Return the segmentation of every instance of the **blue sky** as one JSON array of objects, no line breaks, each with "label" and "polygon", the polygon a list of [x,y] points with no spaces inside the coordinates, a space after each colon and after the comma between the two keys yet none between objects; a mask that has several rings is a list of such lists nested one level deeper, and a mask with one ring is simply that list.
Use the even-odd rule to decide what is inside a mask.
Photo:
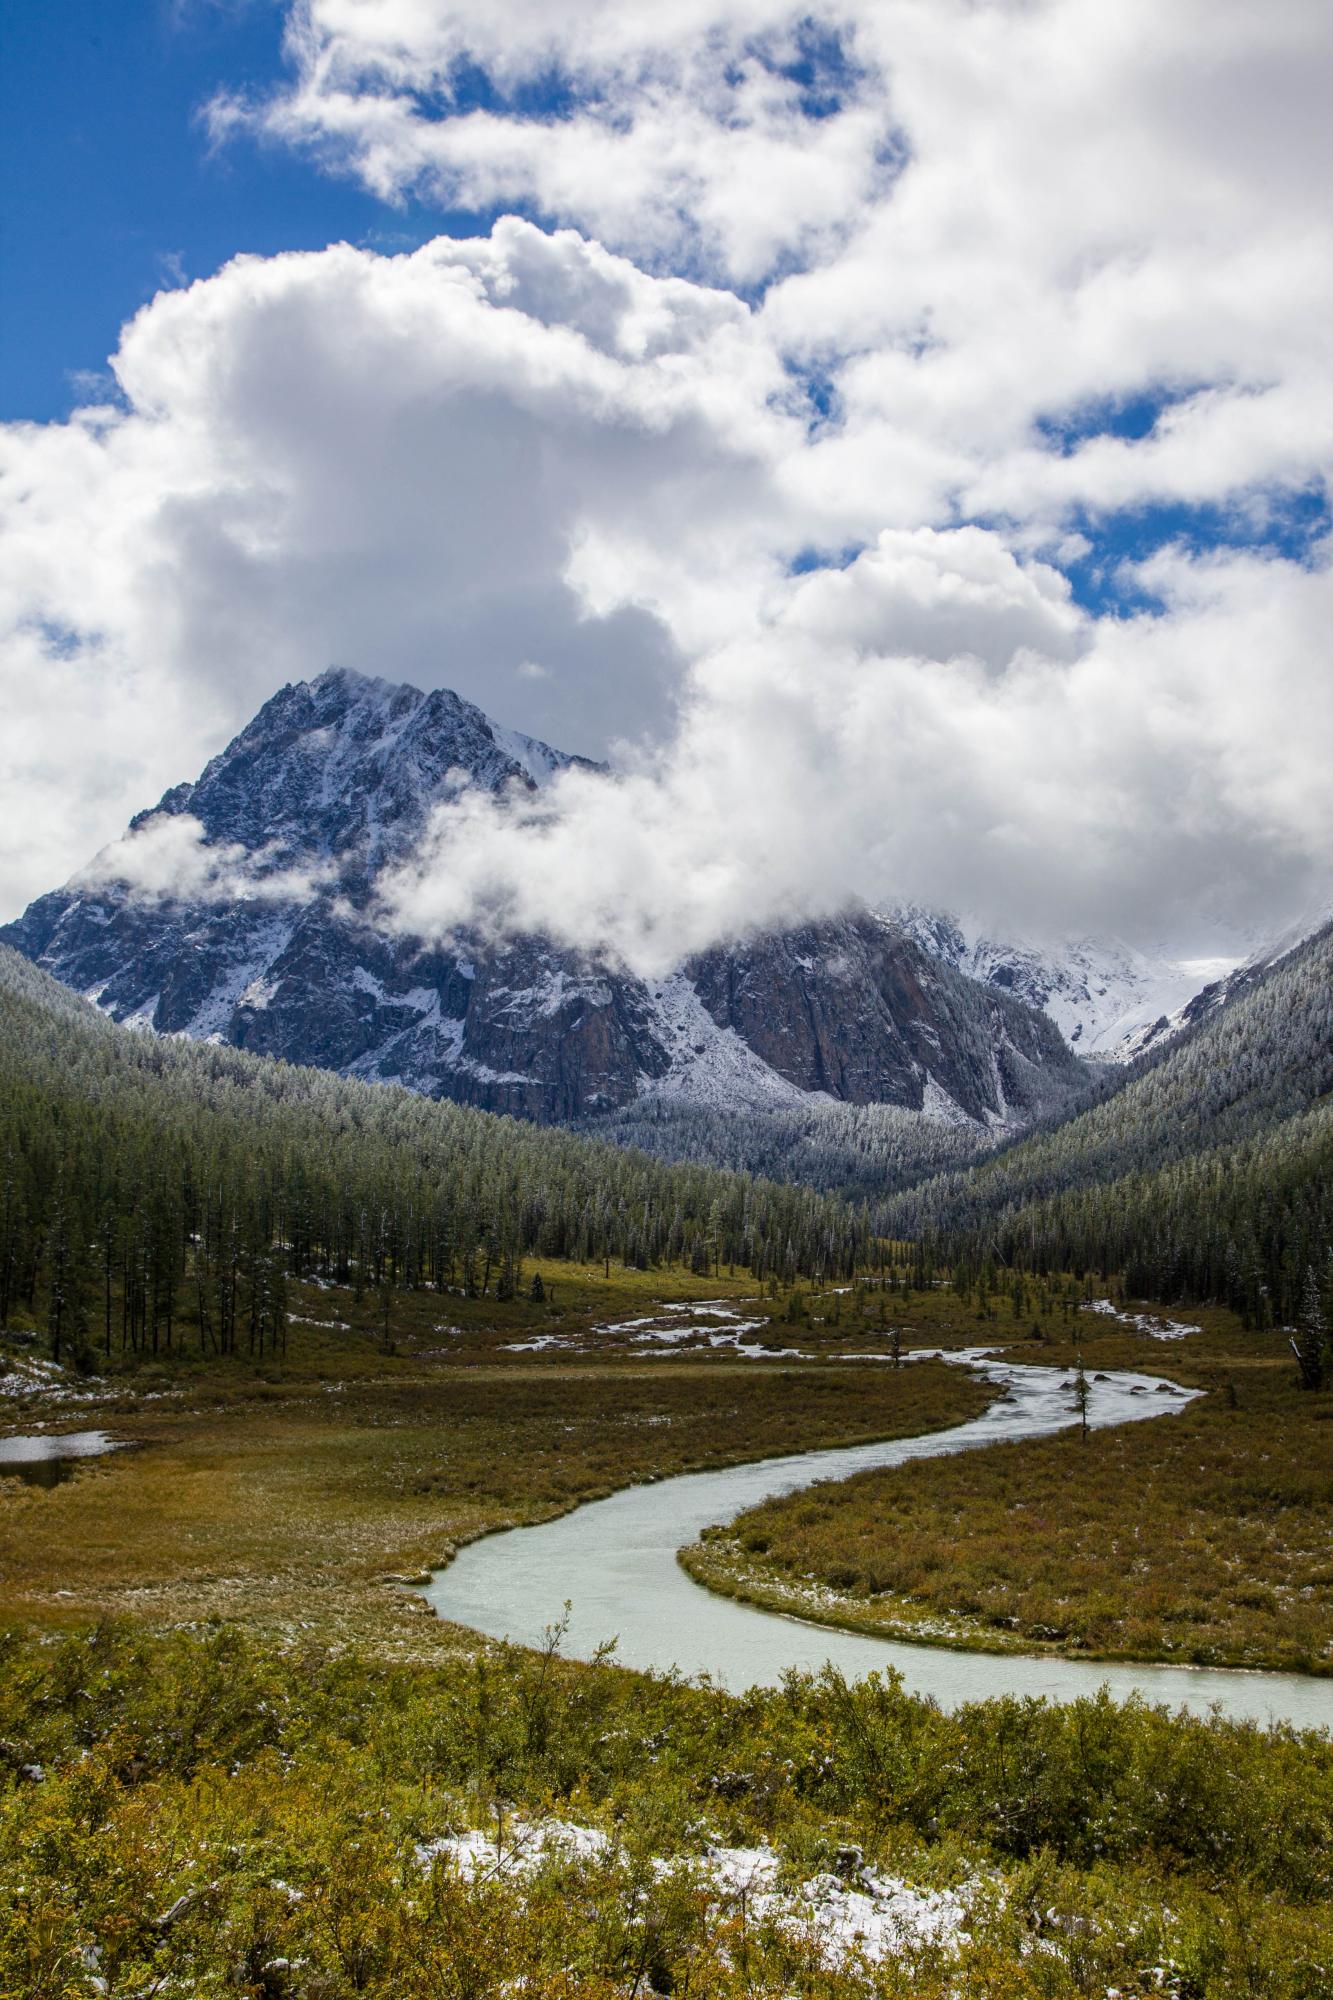
[{"label": "blue sky", "polygon": [[[622,898],[660,908],[684,884],[677,940],[696,945],[737,919],[881,892],[995,911],[998,920],[1184,934],[1204,907],[1248,924],[1333,867],[1333,705],[1327,664],[1330,392],[1333,15],[1235,0],[1041,0],[675,0],[302,1],[303,44],[284,57],[281,0],[8,0],[0,74],[0,420],[0,481],[0,797],[0,911],[59,881],[169,785],[193,774],[279,685],[336,664],[462,693],[500,720],[589,754],[648,758],[636,823],[654,826],[666,880],[637,869]],[[596,933],[609,840],[572,800],[559,896]],[[549,904],[542,844],[477,829],[479,881],[503,859]],[[789,798],[809,799],[822,839],[787,849]],[[726,908],[700,905],[719,848],[733,857]],[[117,404],[103,371],[120,348],[127,396]]]},{"label": "blue sky", "polygon": [[[320,172],[308,159],[275,144],[211,144],[199,112],[218,89],[265,95],[288,76],[281,48],[283,9],[276,0],[128,0],[110,11],[103,0],[12,0],[6,15],[0,82],[0,245],[5,305],[0,320],[0,420],[61,418],[88,395],[129,318],[162,289],[210,275],[232,255],[321,248],[338,239],[384,250],[406,249],[439,234],[467,234],[489,227],[495,210],[446,209],[420,202],[409,185],[387,204],[349,175]],[[1301,559],[1330,526],[1327,501],[1314,489],[1285,500],[1261,521],[1215,506],[1147,506],[1080,516],[1076,525],[1093,547],[1066,567],[1077,601],[1095,613],[1138,610],[1146,598],[1121,580],[1119,566],[1174,540],[1195,548],[1252,548]],[[1142,438],[1179,395],[1156,391],[1037,424],[1038,433],[1061,455],[1095,435]],[[829,81],[837,45],[812,35],[788,73],[814,90],[809,115],[829,116],[842,101]],[[562,95],[543,77],[521,94],[525,115],[558,113]],[[462,77],[458,108],[500,102],[479,70]],[[812,401],[819,404],[822,375],[810,375]]]},{"label": "blue sky", "polygon": [[143,0],[7,0],[0,67],[0,221],[4,308],[0,321],[0,418],[58,419],[79,399],[78,375],[103,370],[124,322],[164,286],[210,274],[235,253],[321,247],[339,239],[402,248],[471,219],[381,203],[350,180],[324,175],[280,148],[241,144],[212,149],[197,114],[218,87],[269,86],[281,76],[281,9],[271,0],[205,0],[183,7]]}]

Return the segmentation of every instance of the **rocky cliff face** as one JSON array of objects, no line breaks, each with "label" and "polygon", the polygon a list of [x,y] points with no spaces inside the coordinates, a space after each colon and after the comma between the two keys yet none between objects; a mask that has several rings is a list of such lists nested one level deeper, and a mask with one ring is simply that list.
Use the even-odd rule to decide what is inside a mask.
[{"label": "rocky cliff face", "polygon": [[1049,1015],[1076,1053],[1105,1062],[1125,1062],[1177,1031],[1189,1018],[1187,1009],[1207,983],[1223,978],[1235,960],[1187,961],[1146,953],[1113,938],[1073,937],[1051,944],[993,936],[972,920],[904,904],[889,911],[889,919],[931,955],[980,982],[1018,997]]},{"label": "rocky cliff face", "polygon": [[461,937],[445,949],[382,933],[369,919],[377,872],[413,847],[431,810],[465,777],[474,787],[539,786],[571,759],[495,724],[447,690],[426,694],[336,670],[277,694],[193,785],[178,786],[134,826],[173,821],[194,845],[193,885],[130,887],[103,867],[39,900],[0,937],[124,1023],[202,1038],[550,1122],[575,1119],[650,1095],[747,1109],[827,1099],[889,1103],[1000,1128],[1020,1125],[1065,1099],[1082,1084],[1082,1069],[1051,1022],[998,984],[980,985],[890,920],[863,912],[709,953],[663,980],[645,983],[529,936],[497,949]]},{"label": "rocky cliff face", "polygon": [[890,1103],[949,1117],[955,1106],[971,1119],[994,1125],[1024,1122],[1060,1100],[1083,1078],[1052,1023],[1023,1003],[960,975],[931,956],[882,916],[858,914],[756,940],[743,951],[713,951],[690,965],[689,973],[708,1015],[735,1034],[796,1088],[857,1104]]}]

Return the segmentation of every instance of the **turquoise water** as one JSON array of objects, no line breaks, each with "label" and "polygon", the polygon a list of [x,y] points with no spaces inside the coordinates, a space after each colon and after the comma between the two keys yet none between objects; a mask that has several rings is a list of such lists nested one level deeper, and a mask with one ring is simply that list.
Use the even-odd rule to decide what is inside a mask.
[{"label": "turquoise water", "polygon": [[[997,1399],[980,1418],[928,1436],[794,1455],[632,1487],[548,1523],[496,1534],[463,1548],[448,1568],[435,1572],[424,1594],[438,1615],[497,1637],[534,1645],[569,1612],[562,1650],[586,1659],[607,1639],[617,1640],[615,1657],[627,1667],[704,1674],[733,1689],[778,1682],[788,1669],[815,1670],[830,1661],[853,1678],[892,1665],[913,1691],[933,1696],[945,1708],[998,1695],[1038,1696],[1064,1701],[1108,1687],[1116,1699],[1139,1694],[1152,1701],[1203,1713],[1215,1705],[1230,1717],[1333,1727],[1333,1682],[1286,1674],[1098,1663],[1008,1654],[992,1655],[886,1641],[832,1630],[741,1604],[706,1591],[685,1575],[675,1555],[703,1531],[770,1497],[873,1468],[1050,1434],[1077,1422],[1069,1387],[1049,1369],[990,1361],[976,1354],[964,1358],[997,1387]],[[1157,1377],[1118,1372],[1091,1383],[1090,1426],[1171,1418],[1193,1394]]]}]

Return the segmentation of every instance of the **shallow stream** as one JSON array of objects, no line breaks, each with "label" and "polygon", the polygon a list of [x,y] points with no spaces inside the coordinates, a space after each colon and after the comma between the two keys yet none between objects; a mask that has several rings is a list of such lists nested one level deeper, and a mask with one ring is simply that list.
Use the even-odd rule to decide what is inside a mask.
[{"label": "shallow stream", "polygon": [[[997,1399],[984,1414],[966,1423],[924,1436],[802,1453],[631,1487],[544,1524],[497,1533],[463,1548],[448,1567],[434,1574],[424,1594],[439,1615],[498,1638],[538,1645],[569,1609],[562,1649],[588,1659],[605,1640],[616,1639],[615,1658],[626,1667],[707,1674],[731,1689],[779,1682],[785,1672],[833,1663],[852,1678],[892,1665],[914,1692],[931,1695],[947,1708],[1001,1694],[1071,1700],[1106,1686],[1117,1699],[1133,1695],[1203,1713],[1215,1704],[1229,1716],[1333,1727],[1333,1681],[1287,1674],[1096,1662],[954,1650],[845,1633],[735,1602],[694,1584],[675,1557],[703,1531],[769,1498],[864,1470],[1051,1434],[1078,1422],[1068,1379],[1049,1368],[995,1361],[978,1351],[943,1357],[970,1364],[997,1387]],[[1116,1372],[1090,1381],[1089,1427],[1168,1417],[1182,1409],[1194,1394],[1158,1377]]]}]

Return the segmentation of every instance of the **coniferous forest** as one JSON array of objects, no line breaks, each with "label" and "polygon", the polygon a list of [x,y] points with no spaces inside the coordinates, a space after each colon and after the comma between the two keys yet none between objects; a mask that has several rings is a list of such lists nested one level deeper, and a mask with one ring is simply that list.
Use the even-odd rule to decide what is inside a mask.
[{"label": "coniferous forest", "polygon": [[1333,929],[1326,928],[1243,989],[1226,1007],[1130,1069],[1122,1083],[1083,1110],[1000,1151],[968,1172],[947,1173],[892,1198],[877,1217],[878,1227],[925,1243],[936,1261],[966,1272],[984,1261],[1021,1270],[1117,1273],[1134,1296],[1225,1302],[1259,1328],[1327,1315],[1333,1266]]},{"label": "coniferous forest", "polygon": [[[1131,1295],[1225,1302],[1260,1329],[1333,1318],[1333,931],[1324,930],[1182,1038],[1131,1067],[1117,1087],[1091,1080],[1086,1108],[965,1165],[977,1141],[943,1127],[928,1145],[903,1130],[907,1114],[843,1106],[828,1129],[817,1116],[638,1115],[617,1125],[618,1145],[234,1052],[120,1029],[12,952],[0,954],[0,1324],[17,1304],[47,1326],[54,1355],[172,1350],[186,1340],[204,1353],[262,1352],[283,1340],[287,1280],[310,1276],[382,1295],[430,1287],[512,1297],[526,1256],[747,1271],[760,1280],[837,1279],[895,1258],[969,1282],[984,1268],[1120,1276]],[[802,1183],[756,1177],[753,1166],[803,1170]]]},{"label": "coniferous forest", "polygon": [[285,1337],[287,1280],[298,1275],[380,1292],[431,1287],[511,1298],[524,1255],[647,1266],[679,1262],[701,1273],[732,1265],[783,1281],[850,1274],[871,1255],[867,1216],[821,1193],[694,1165],[672,1165],[570,1134],[213,1047],[151,1037],[118,1028],[10,951],[0,952],[0,1325],[18,1304],[47,1325],[54,1359],[113,1351],[171,1352],[186,1338],[207,1354],[264,1353]]}]

